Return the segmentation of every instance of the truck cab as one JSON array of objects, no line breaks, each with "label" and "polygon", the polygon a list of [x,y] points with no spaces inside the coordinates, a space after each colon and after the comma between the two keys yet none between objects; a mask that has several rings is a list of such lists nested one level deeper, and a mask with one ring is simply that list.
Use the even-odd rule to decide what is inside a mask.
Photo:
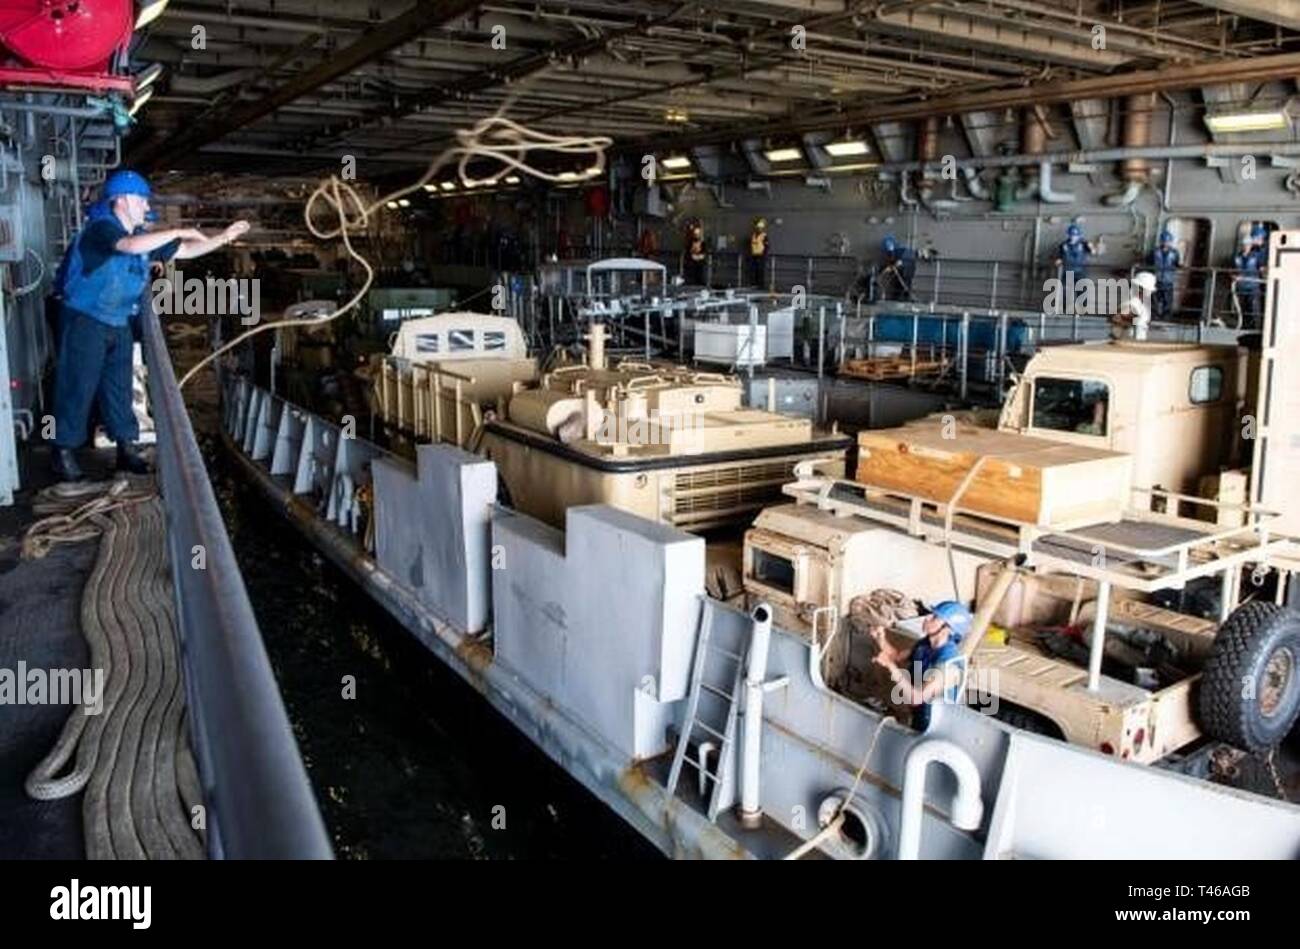
[{"label": "truck cab", "polygon": [[1124,453],[1133,457],[1133,485],[1187,494],[1201,493],[1203,477],[1241,466],[1245,454],[1240,421],[1249,410],[1252,380],[1247,350],[1231,346],[1124,341],[1047,347],[1034,355],[1009,397],[998,424],[1000,430]]}]

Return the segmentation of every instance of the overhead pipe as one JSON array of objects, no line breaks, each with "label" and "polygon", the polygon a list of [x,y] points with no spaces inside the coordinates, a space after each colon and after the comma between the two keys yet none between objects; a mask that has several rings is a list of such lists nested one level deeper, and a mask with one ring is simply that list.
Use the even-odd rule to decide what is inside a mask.
[{"label": "overhead pipe", "polygon": [[1039,198],[1046,203],[1060,203],[1064,204],[1073,203],[1076,198],[1074,193],[1061,192],[1055,191],[1052,187],[1052,162],[1045,161],[1039,164],[1038,180]]},{"label": "overhead pipe", "polygon": [[[1020,147],[1021,154],[1041,154],[1047,151],[1047,139],[1045,126],[1035,108],[1021,110]],[[1015,192],[1015,197],[1019,202],[1035,198],[1039,191],[1039,178],[1036,172],[1030,174],[1027,179]]]},{"label": "overhead pipe", "polygon": [[975,168],[970,166],[962,166],[960,169],[965,179],[967,189],[974,198],[981,200],[991,200],[991,195]]},{"label": "overhead pipe", "polygon": [[[1148,146],[1137,148],[1108,148],[1032,155],[976,156],[959,160],[958,167],[987,168],[1025,167],[1048,161],[1058,164],[1121,162],[1131,158],[1159,159],[1199,159],[1213,157],[1237,157],[1245,155],[1300,155],[1300,142],[1282,141],[1248,144],[1205,143],[1195,145],[1169,146]],[[871,170],[875,173],[898,173],[909,171],[925,170],[920,162],[914,160],[883,163]]]},{"label": "overhead pipe", "polygon": [[[1127,149],[1139,149],[1149,145],[1151,124],[1155,101],[1155,93],[1129,96],[1126,101],[1122,137],[1122,146]],[[1134,155],[1123,160],[1121,172],[1126,182],[1123,191],[1103,197],[1103,203],[1109,206],[1129,206],[1149,181],[1150,165],[1146,158]]]},{"label": "overhead pipe", "polygon": [[917,190],[918,200],[933,216],[938,217],[940,212],[952,210],[958,207],[958,202],[952,199],[934,198],[935,178],[923,167],[934,162],[939,157],[939,117],[931,116],[918,122],[916,130],[916,155],[923,165]]},{"label": "overhead pipe", "polygon": [[763,699],[765,691],[784,682],[769,683],[765,682],[771,636],[772,610],[767,603],[759,603],[751,613],[751,635],[746,663],[741,745],[740,805],[738,817],[744,827],[756,827],[761,825],[762,813],[760,789],[761,761],[761,737],[763,725]]}]

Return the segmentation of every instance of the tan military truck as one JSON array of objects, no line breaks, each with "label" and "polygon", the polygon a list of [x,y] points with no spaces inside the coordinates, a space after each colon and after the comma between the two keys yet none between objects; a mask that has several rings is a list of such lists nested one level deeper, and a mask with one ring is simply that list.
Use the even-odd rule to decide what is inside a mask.
[{"label": "tan military truck", "polygon": [[585,361],[558,365],[542,373],[526,354],[522,335],[513,319],[477,314],[446,314],[404,324],[389,355],[382,359],[374,380],[376,413],[387,427],[412,439],[449,442],[492,459],[497,464],[503,500],[516,509],[563,528],[568,507],[604,502],[653,520],[696,532],[748,521],[758,510],[780,498],[797,462],[816,459],[841,476],[851,440],[835,432],[820,432],[809,419],[743,406],[743,387],[735,377],[669,364],[608,360],[604,325],[592,324]]},{"label": "tan military truck", "polygon": [[[1300,716],[1300,616],[1286,605],[1300,526],[1300,370],[1283,352],[1300,353],[1300,324],[1286,316],[1300,310],[1300,232],[1279,232],[1272,237],[1265,325],[1258,346],[1177,345],[1121,341],[1047,348],[1034,355],[1007,401],[995,434],[965,433],[955,419],[932,418],[889,432],[864,433],[854,482],[827,476],[806,465],[785,492],[797,503],[763,511],[745,540],[744,581],[747,594],[773,603],[779,621],[822,644],[825,680],[847,692],[869,676],[870,646],[849,621],[856,599],[895,588],[920,599],[955,598],[977,602],[1005,558],[1022,553],[1029,560],[994,619],[1004,634],[982,643],[971,658],[969,691],[993,692],[1008,719],[1129,760],[1152,763],[1206,735],[1246,750],[1267,751],[1282,741]],[[1160,606],[1160,593],[1209,582],[1217,592],[1216,617],[1205,618]],[[1126,460],[1128,482],[1119,506],[1105,503],[1124,481],[1114,475],[1115,457]],[[1077,511],[1082,498],[1094,517],[1053,523],[1052,512]],[[1064,456],[1029,449],[1046,441],[1084,451]],[[930,437],[944,425],[952,426],[951,445]],[[1078,470],[1104,471],[1106,484],[1077,475]]]}]

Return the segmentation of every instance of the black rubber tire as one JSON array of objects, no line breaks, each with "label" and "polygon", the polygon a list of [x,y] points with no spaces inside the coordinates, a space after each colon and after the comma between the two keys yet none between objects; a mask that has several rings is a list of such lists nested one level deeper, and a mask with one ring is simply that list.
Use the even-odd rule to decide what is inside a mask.
[{"label": "black rubber tire", "polygon": [[1042,714],[1012,703],[1000,699],[997,712],[993,714],[996,719],[1020,730],[1064,741],[1064,734],[1056,723]]},{"label": "black rubber tire", "polygon": [[[1215,639],[1213,651],[1204,668],[1197,701],[1199,725],[1209,736],[1250,752],[1266,752],[1282,743],[1300,715],[1300,614],[1272,603],[1253,601],[1238,607],[1220,627]],[[1265,692],[1265,677],[1271,661],[1285,663],[1288,674],[1267,715],[1260,702]]]}]

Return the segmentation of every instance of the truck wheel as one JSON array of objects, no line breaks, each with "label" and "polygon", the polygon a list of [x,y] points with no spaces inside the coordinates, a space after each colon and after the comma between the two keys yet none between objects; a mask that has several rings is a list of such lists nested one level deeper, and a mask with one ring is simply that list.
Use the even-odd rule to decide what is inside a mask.
[{"label": "truck wheel", "polygon": [[1251,752],[1266,752],[1282,742],[1300,715],[1300,614],[1271,603],[1254,601],[1239,606],[1221,626],[1215,638],[1213,651],[1206,663],[1200,683],[1198,703],[1200,726],[1212,737]]},{"label": "truck wheel", "polygon": [[1015,728],[1035,734],[1064,741],[1064,734],[1054,721],[1039,713],[1007,701],[999,701],[999,706],[993,717]]}]

